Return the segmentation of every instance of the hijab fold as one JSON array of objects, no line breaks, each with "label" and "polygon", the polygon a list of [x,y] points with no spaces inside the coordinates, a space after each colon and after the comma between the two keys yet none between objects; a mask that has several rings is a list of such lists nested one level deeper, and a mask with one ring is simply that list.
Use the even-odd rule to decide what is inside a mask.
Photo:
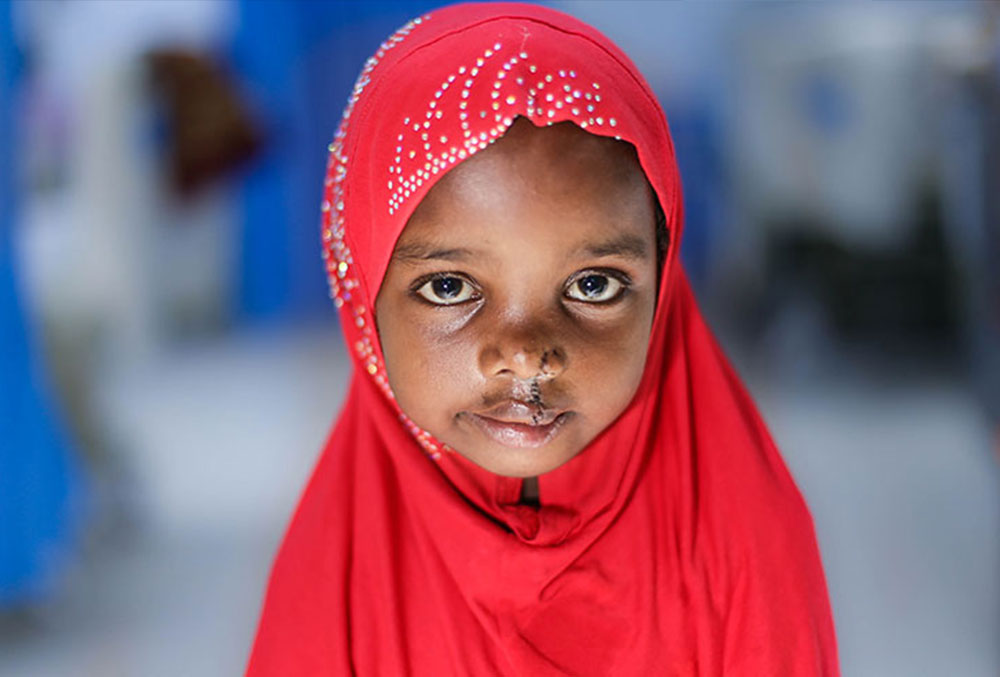
[{"label": "hijab fold", "polygon": [[[474,4],[449,7],[411,21],[383,43],[360,74],[331,147],[323,207],[323,255],[348,346],[356,365],[349,392],[276,558],[247,674],[251,677],[299,675],[838,675],[832,619],[810,515],[755,407],[703,320],[677,256],[683,222],[680,179],[665,117],[648,85],[621,50],[592,28],[559,12],[529,4]],[[539,478],[540,507],[520,505],[521,480],[493,475],[442,444],[410,421],[391,395],[374,321],[374,300],[396,241],[417,203],[450,167],[487,148],[520,116],[540,126],[569,120],[586,131],[631,142],[665,213],[669,239],[645,370],[635,397],[623,414],[571,461]]]}]

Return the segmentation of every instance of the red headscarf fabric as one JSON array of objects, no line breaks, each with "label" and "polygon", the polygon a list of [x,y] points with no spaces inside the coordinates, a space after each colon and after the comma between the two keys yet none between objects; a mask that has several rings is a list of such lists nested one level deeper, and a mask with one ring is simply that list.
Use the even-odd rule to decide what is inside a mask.
[{"label": "red headscarf fabric", "polygon": [[[593,28],[554,10],[522,4],[472,4],[445,8],[414,20],[390,37],[364,66],[331,147],[323,212],[323,253],[345,336],[357,366],[349,394],[276,558],[247,674],[251,677],[302,675],[834,675],[838,672],[832,620],[811,518],[754,405],[706,327],[678,260],[682,215],[680,179],[664,114],[644,79],[623,52]],[[415,426],[398,407],[388,385],[372,307],[396,241],[418,201],[449,168],[500,138],[517,115],[541,125],[568,120],[591,132],[631,142],[666,214],[670,238],[643,380],[633,400],[619,418],[573,460],[539,478],[540,508],[518,504],[522,481],[484,471]]]}]

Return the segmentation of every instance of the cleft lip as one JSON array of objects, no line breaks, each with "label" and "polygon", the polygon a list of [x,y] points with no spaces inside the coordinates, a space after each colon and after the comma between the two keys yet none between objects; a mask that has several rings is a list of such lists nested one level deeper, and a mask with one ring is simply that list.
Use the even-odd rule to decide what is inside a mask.
[{"label": "cleft lip", "polygon": [[564,412],[537,404],[512,399],[501,402],[494,406],[487,409],[473,412],[478,416],[502,423],[507,423],[538,427],[550,425]]},{"label": "cleft lip", "polygon": [[[474,412],[463,412],[466,420],[470,423],[482,434],[494,442],[507,447],[517,449],[529,449],[542,447],[552,441],[575,415],[568,411],[561,412],[518,401],[511,401],[493,407],[478,413]],[[536,411],[536,418],[531,418],[530,410]]]}]

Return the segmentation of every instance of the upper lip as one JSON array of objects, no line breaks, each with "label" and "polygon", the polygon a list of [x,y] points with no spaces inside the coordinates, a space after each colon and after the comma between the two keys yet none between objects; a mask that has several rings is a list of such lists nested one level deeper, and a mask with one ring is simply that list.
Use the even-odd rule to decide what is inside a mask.
[{"label": "upper lip", "polygon": [[478,416],[489,418],[504,423],[511,423],[536,426],[550,425],[562,412],[556,409],[548,408],[542,405],[514,399],[507,399],[487,409],[474,412]]}]

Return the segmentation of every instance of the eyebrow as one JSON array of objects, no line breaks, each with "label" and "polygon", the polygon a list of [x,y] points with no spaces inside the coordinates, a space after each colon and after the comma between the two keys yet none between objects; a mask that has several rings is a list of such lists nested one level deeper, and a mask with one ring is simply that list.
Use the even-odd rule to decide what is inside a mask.
[{"label": "eyebrow", "polygon": [[443,247],[424,242],[415,242],[397,246],[393,254],[393,258],[402,262],[414,262],[426,260],[467,261],[483,254],[479,252],[465,248]]},{"label": "eyebrow", "polygon": [[589,256],[596,257],[618,256],[623,258],[640,260],[645,259],[649,256],[649,249],[645,240],[640,237],[629,234],[623,234],[612,239],[602,242],[585,244],[579,251]]},{"label": "eyebrow", "polygon": [[[489,255],[481,251],[459,247],[444,247],[425,242],[414,242],[397,246],[393,254],[393,258],[404,263],[409,263],[430,260],[438,260],[463,262]],[[649,255],[647,244],[642,238],[629,234],[623,234],[606,241],[585,244],[578,248],[578,252],[590,257],[598,258],[613,256],[636,260],[645,260]]]}]

